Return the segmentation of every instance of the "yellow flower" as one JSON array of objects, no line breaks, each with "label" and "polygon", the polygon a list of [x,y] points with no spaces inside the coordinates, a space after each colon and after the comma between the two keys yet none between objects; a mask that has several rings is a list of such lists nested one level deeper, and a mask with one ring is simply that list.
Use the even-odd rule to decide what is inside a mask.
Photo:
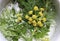
[{"label": "yellow flower", "polygon": [[32,15],[32,18],[35,19],[38,17],[36,15]]},{"label": "yellow flower", "polygon": [[32,13],[33,15],[33,11],[29,11],[30,16]]},{"label": "yellow flower", "polygon": [[37,26],[37,24],[35,20],[32,21],[33,25],[33,26]]},{"label": "yellow flower", "polygon": [[17,19],[21,21],[23,19],[21,17],[17,17],[19,18]]},{"label": "yellow flower", "polygon": [[44,25],[42,23],[38,26],[42,27]]},{"label": "yellow flower", "polygon": [[42,27],[43,25],[41,21],[38,21],[38,26]]},{"label": "yellow flower", "polygon": [[16,14],[17,17],[22,16],[20,14]]},{"label": "yellow flower", "polygon": [[38,21],[38,25],[41,24],[41,21]]},{"label": "yellow flower", "polygon": [[44,23],[46,20],[46,18],[41,19],[43,20]]},{"label": "yellow flower", "polygon": [[40,14],[38,15],[43,16],[43,13],[41,12],[38,13]]},{"label": "yellow flower", "polygon": [[37,22],[34,20],[31,22],[34,24]]},{"label": "yellow flower", "polygon": [[33,23],[33,26],[37,26],[36,22],[34,25]]},{"label": "yellow flower", "polygon": [[31,21],[32,21],[32,18],[30,16],[28,20]]},{"label": "yellow flower", "polygon": [[38,6],[35,6],[34,9],[36,12],[38,10]]},{"label": "yellow flower", "polygon": [[25,15],[25,18],[28,19],[30,17],[27,15]]},{"label": "yellow flower", "polygon": [[41,11],[44,11],[44,8],[40,8]]}]

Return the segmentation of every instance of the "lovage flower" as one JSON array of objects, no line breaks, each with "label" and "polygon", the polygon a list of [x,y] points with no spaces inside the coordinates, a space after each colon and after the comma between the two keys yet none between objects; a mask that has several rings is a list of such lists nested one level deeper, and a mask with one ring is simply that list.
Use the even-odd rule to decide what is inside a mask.
[{"label": "lovage flower", "polygon": [[38,6],[34,6],[34,10],[37,11],[38,10]]},{"label": "lovage flower", "polygon": [[32,10],[28,12],[30,15],[34,13],[33,12]]}]

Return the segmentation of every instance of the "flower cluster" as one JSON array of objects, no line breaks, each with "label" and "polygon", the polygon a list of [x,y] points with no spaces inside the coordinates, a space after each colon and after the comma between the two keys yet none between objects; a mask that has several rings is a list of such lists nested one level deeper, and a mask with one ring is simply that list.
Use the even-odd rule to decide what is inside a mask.
[{"label": "flower cluster", "polygon": [[25,19],[28,20],[28,23],[34,25],[32,26],[36,26],[43,27],[44,25],[44,24],[47,20],[43,12],[44,10],[44,8],[40,8],[39,10],[38,6],[34,6],[33,10],[27,11],[29,12],[25,15]]},{"label": "flower cluster", "polygon": [[[0,31],[4,34],[2,35],[6,35],[5,36],[8,40],[9,41],[19,41],[20,40],[21,41],[20,39],[22,39],[22,41],[32,41],[36,40],[34,41],[49,41],[50,40],[49,37],[50,34],[47,32],[50,32],[50,28],[53,21],[52,21],[54,17],[56,12],[55,11],[55,7],[52,3],[51,5],[52,1],[50,0],[46,1],[48,0],[42,1],[44,0],[15,0],[17,1],[13,0],[9,5],[10,6],[8,6],[3,10],[1,15],[0,16]],[[48,2],[49,2],[49,3],[48,4]],[[44,8],[43,9],[43,7],[44,7]],[[45,9],[46,9],[46,10],[45,11]],[[52,9],[52,10],[51,11],[51,9]]]}]

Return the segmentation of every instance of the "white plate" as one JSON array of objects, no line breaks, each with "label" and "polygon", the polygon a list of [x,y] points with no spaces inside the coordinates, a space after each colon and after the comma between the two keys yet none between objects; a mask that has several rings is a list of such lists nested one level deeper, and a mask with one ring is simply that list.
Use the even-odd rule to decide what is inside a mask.
[{"label": "white plate", "polygon": [[[57,8],[57,11],[58,13],[56,14],[57,17],[56,17],[56,28],[55,28],[55,31],[54,34],[52,34],[51,41],[60,41],[60,5],[59,5],[60,3],[59,3],[59,0],[55,0],[55,3],[56,3],[56,8]],[[6,3],[10,0],[0,0],[0,12],[2,8],[5,7]],[[7,41],[6,38],[3,36],[3,34],[0,32],[0,41]],[[53,29],[54,29],[54,28]],[[54,30],[53,30],[54,31]]]}]

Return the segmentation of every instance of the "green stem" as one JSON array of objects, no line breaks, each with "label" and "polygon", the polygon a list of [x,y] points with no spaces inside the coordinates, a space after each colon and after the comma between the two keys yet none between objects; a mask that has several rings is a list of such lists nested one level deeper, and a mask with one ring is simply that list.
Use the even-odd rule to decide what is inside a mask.
[{"label": "green stem", "polygon": [[18,38],[17,37],[13,37],[13,41],[18,41]]},{"label": "green stem", "polygon": [[25,41],[32,41],[32,37],[29,37],[29,38],[24,35],[22,35],[22,39],[23,37]]}]

